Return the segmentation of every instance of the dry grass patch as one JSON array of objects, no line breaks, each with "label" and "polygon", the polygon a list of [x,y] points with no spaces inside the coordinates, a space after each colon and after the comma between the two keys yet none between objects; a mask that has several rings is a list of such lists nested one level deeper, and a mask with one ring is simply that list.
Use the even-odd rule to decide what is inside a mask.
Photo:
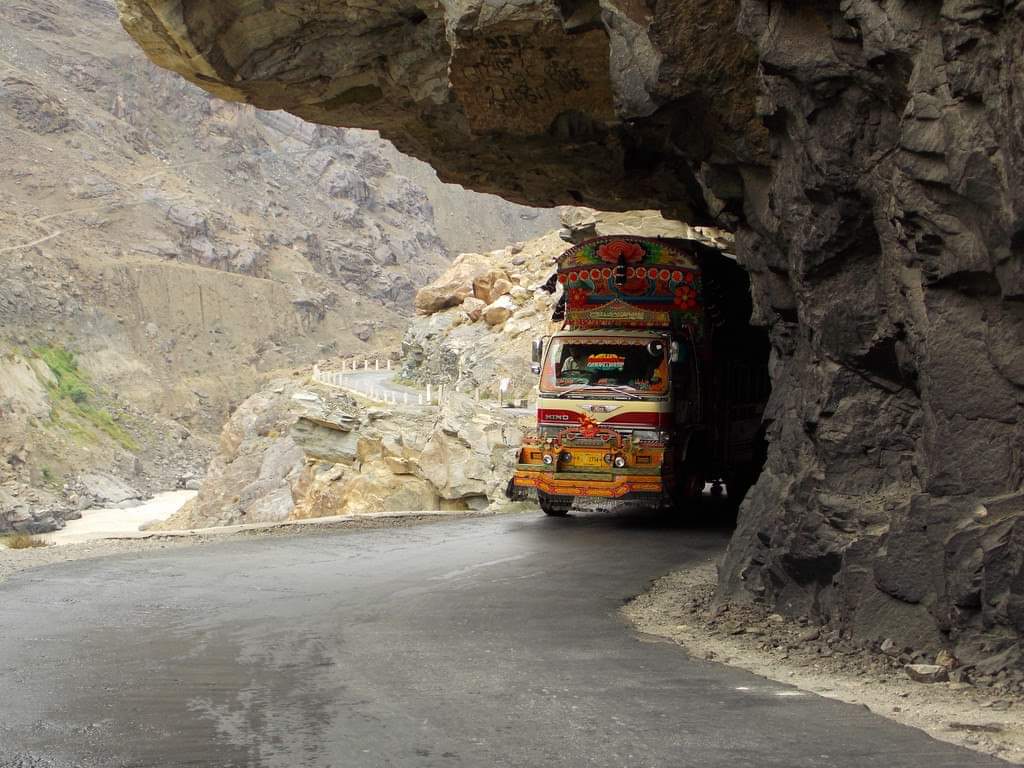
[{"label": "dry grass patch", "polygon": [[43,547],[49,546],[45,540],[27,533],[15,533],[4,536],[0,536],[0,544],[9,549],[25,549]]}]

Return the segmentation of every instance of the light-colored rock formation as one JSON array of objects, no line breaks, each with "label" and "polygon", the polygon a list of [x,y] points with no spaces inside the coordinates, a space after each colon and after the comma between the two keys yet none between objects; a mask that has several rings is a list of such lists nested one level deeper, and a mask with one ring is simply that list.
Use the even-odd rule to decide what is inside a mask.
[{"label": "light-colored rock formation", "polygon": [[200,528],[221,525],[397,511],[479,510],[502,502],[522,433],[522,415],[477,402],[466,395],[454,394],[439,408],[402,408],[382,410],[367,408],[335,389],[280,380],[243,402],[224,428],[219,447],[197,497],[158,529]]}]

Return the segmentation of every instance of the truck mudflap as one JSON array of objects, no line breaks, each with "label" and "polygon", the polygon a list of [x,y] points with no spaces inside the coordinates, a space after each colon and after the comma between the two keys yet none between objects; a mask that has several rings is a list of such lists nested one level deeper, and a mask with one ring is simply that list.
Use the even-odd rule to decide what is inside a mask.
[{"label": "truck mudflap", "polygon": [[648,499],[652,496],[661,496],[667,490],[664,477],[659,470],[649,471],[630,470],[592,473],[580,472],[561,472],[531,464],[519,464],[506,492],[509,498],[519,500],[531,498],[538,492],[553,496],[586,497],[627,500],[631,498]]}]

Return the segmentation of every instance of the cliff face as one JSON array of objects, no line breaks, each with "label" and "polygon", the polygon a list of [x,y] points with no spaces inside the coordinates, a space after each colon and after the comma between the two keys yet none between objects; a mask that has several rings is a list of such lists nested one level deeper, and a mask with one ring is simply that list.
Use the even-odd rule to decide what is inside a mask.
[{"label": "cliff face", "polygon": [[922,648],[948,643],[964,658],[1018,664],[1024,619],[1024,434],[1024,109],[1024,6],[1019,2],[791,2],[759,0],[702,3],[563,0],[524,4],[479,0],[437,3],[390,0],[370,10],[346,1],[318,6],[284,0],[259,6],[240,2],[119,0],[123,22],[156,62],[223,96],[267,108],[283,108],[314,122],[377,127],[403,150],[430,161],[444,177],[535,204],[580,202],[602,208],[659,207],[697,224],[709,219],[736,232],[738,257],[752,274],[756,323],[771,326],[773,346],[769,465],[746,503],[721,577],[723,593],[760,598],[791,614],[815,614],[868,641],[888,636]]},{"label": "cliff face", "polygon": [[[965,660],[995,651],[1020,664],[1019,634],[1024,628],[1024,503],[1022,499],[1024,416],[1024,188],[1024,116],[1019,107],[1024,94],[1024,17],[1019,3],[897,3],[882,10],[872,2],[846,2],[825,13],[805,6],[744,2],[739,27],[756,42],[763,76],[759,107],[772,134],[770,175],[747,180],[744,224],[738,229],[739,253],[754,276],[758,322],[772,324],[776,348],[770,458],[765,475],[749,500],[723,571],[725,591],[753,593],[794,612],[817,611],[848,626],[864,640],[892,636],[921,648],[952,642]],[[973,642],[978,631],[989,634],[986,648]]]}]

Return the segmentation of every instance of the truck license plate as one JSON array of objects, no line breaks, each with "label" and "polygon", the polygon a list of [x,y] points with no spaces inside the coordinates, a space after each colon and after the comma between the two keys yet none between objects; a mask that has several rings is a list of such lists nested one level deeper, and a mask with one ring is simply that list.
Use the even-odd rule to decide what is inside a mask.
[{"label": "truck license plate", "polygon": [[572,464],[581,467],[605,467],[605,463],[603,459],[603,454],[597,453],[582,453],[574,456]]}]

